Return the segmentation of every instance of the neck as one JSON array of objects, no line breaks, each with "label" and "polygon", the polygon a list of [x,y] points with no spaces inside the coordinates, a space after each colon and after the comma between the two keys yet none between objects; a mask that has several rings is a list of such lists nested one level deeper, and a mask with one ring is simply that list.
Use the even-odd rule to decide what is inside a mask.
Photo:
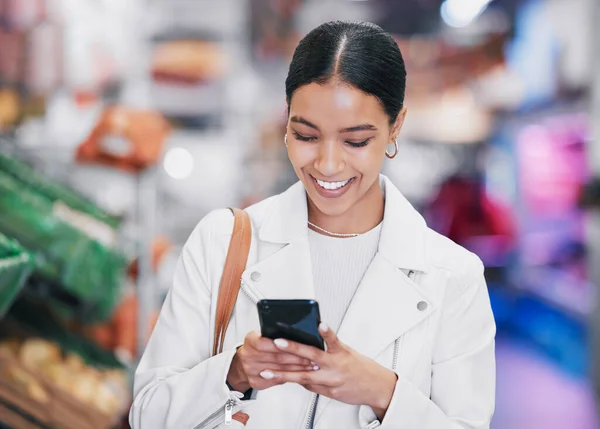
[{"label": "neck", "polygon": [[341,234],[362,234],[374,228],[382,221],[384,212],[384,199],[379,181],[377,180],[374,184],[360,200],[351,208],[342,214],[335,216],[325,214],[319,210],[313,202],[308,197],[308,217],[309,221],[330,232]]}]

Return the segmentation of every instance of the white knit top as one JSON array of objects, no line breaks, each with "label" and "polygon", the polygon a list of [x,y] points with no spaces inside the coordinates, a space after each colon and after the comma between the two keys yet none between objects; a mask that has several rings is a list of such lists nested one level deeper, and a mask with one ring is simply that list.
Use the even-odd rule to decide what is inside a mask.
[{"label": "white knit top", "polygon": [[381,222],[377,227],[356,237],[346,238],[335,238],[318,233],[309,229],[308,234],[311,256],[316,299],[319,304],[321,319],[337,333],[348,308],[359,285],[366,271],[377,251],[381,230]]}]

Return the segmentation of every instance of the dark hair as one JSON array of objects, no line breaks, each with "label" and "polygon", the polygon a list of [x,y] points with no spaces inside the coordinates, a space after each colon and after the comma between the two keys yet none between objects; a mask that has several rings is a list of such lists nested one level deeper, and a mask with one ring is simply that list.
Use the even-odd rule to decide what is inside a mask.
[{"label": "dark hair", "polygon": [[403,57],[397,44],[391,35],[375,24],[364,22],[333,21],[322,24],[313,30],[301,40],[294,53],[286,81],[286,97],[289,108],[293,94],[299,87],[312,83],[325,84],[333,79],[337,79],[377,98],[390,118],[390,125],[395,121],[403,105],[406,85],[406,71]]}]

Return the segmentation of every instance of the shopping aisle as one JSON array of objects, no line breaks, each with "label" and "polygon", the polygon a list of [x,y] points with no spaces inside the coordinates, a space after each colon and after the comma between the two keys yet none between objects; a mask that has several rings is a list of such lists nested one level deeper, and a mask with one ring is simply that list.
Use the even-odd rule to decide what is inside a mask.
[{"label": "shopping aisle", "polygon": [[555,364],[536,351],[514,341],[499,338],[497,345],[497,410],[491,429],[600,429],[600,423],[597,419],[594,409],[594,401],[590,386],[582,380],[572,377],[565,373]]}]

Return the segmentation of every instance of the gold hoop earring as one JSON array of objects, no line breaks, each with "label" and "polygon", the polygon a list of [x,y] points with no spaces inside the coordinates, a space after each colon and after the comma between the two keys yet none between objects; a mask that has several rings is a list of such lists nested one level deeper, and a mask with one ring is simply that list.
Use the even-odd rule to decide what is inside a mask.
[{"label": "gold hoop earring", "polygon": [[393,142],[395,149],[395,150],[393,154],[389,154],[387,151],[387,148],[385,154],[388,159],[392,159],[395,158],[399,151],[399,149],[398,142],[396,141]]},{"label": "gold hoop earring", "polygon": [[284,141],[286,148],[288,147],[287,138],[287,132],[284,137]]}]

